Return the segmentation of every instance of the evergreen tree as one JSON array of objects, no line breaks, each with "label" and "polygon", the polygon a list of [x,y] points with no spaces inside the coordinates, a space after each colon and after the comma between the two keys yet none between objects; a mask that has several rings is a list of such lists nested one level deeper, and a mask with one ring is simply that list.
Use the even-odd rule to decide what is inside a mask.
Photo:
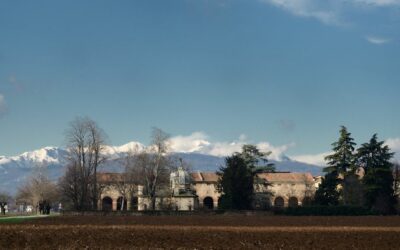
[{"label": "evergreen tree", "polygon": [[339,203],[339,198],[340,194],[338,190],[337,189],[337,184],[338,182],[337,177],[337,173],[335,172],[331,172],[326,174],[324,180],[323,178],[322,182],[316,191],[314,198],[314,200],[315,204],[319,205],[328,206],[337,206]]},{"label": "evergreen tree", "polygon": [[[327,172],[325,178],[316,192],[315,199],[315,203],[322,205],[338,205],[340,200],[346,197],[353,197],[353,194],[344,194],[342,198],[341,192],[352,191],[352,187],[348,185],[354,182],[350,182],[353,178],[353,176],[348,176],[348,174],[352,175],[355,171],[354,158],[355,160],[354,151],[354,147],[356,144],[345,126],[341,126],[340,132],[340,136],[337,142],[332,143],[334,153],[325,157],[328,167],[324,168],[324,172]],[[345,189],[338,189],[339,184],[347,184]],[[348,183],[342,180],[348,177],[349,179]]]},{"label": "evergreen tree", "polygon": [[392,163],[390,161],[395,153],[390,153],[390,148],[386,145],[384,145],[384,141],[378,141],[377,134],[374,134],[368,143],[362,144],[357,150],[357,164],[364,168],[366,174],[372,169],[381,168],[385,168],[392,167]]},{"label": "evergreen tree", "polygon": [[394,179],[394,186],[393,184],[394,189],[394,193],[397,198],[399,194],[399,189],[400,173],[400,166],[399,162],[397,162],[393,165]]},{"label": "evergreen tree", "polygon": [[328,162],[327,163],[328,167],[324,168],[324,171],[329,173],[331,172],[335,172],[340,175],[343,175],[349,171],[354,169],[354,158],[355,160],[354,151],[354,147],[356,144],[345,126],[341,126],[340,132],[340,136],[338,141],[332,144],[334,153],[325,157]]},{"label": "evergreen tree", "polygon": [[244,161],[248,168],[250,168],[254,173],[267,172],[274,172],[275,170],[274,164],[268,163],[268,161],[267,156],[272,152],[261,152],[255,145],[247,144],[242,146],[242,151],[239,155]]},{"label": "evergreen tree", "polygon": [[222,209],[250,209],[254,196],[254,183],[259,181],[257,178],[257,173],[266,172],[272,172],[275,170],[273,164],[268,164],[268,160],[267,157],[270,153],[261,152],[255,145],[243,145],[241,153],[236,153],[231,156],[226,158],[226,166],[221,168],[218,174],[221,176],[218,187],[223,193],[219,204]]},{"label": "evergreen tree", "polygon": [[394,212],[394,207],[396,202],[394,190],[393,186],[394,182],[393,173],[393,165],[390,161],[395,153],[390,152],[390,148],[382,141],[378,141],[377,135],[375,133],[368,143],[364,143],[357,151],[357,162],[365,169],[365,175],[363,179],[363,182],[365,190],[365,205],[370,208],[378,211],[382,213],[390,213]]},{"label": "evergreen tree", "polygon": [[223,192],[220,202],[220,207],[224,209],[250,209],[253,196],[253,188],[254,174],[250,168],[246,164],[245,160],[239,154],[235,154],[226,158],[226,167],[221,168],[221,177],[219,185]]},{"label": "evergreen tree", "polygon": [[344,205],[359,206],[363,206],[364,202],[364,189],[363,184],[361,179],[360,181],[360,176],[355,173],[351,172],[350,172],[345,175],[345,176],[342,182],[342,196],[343,203]]}]

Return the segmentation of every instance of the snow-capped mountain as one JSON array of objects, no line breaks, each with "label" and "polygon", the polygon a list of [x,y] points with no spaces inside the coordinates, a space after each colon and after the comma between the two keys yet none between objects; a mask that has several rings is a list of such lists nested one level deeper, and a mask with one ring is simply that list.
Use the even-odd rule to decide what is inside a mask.
[{"label": "snow-capped mountain", "polygon": [[62,164],[67,154],[67,151],[60,148],[54,147],[44,147],[44,148],[36,150],[30,152],[26,152],[20,155],[11,157],[0,157],[0,166],[8,165],[12,165],[16,167],[23,168],[28,168],[46,166],[56,164]]},{"label": "snow-capped mountain", "polygon": [[146,149],[146,146],[138,142],[132,142],[119,146],[105,146],[103,150],[103,154],[109,159],[118,159],[126,156],[130,152],[138,152],[142,151]]},{"label": "snow-capped mountain", "polygon": [[[45,147],[40,149],[20,154],[22,155],[8,157],[6,156],[0,156],[0,191],[5,191],[15,195],[19,186],[23,184],[36,168],[44,168],[50,179],[56,180],[64,174],[66,162],[67,150],[57,147]],[[100,171],[122,171],[122,160],[130,151],[139,152],[146,149],[146,146],[138,142],[131,142],[120,146],[106,146],[104,149],[104,154],[108,159],[105,164],[101,167]],[[194,151],[189,152],[178,152],[172,153],[177,157],[181,158],[186,162],[191,165],[191,169],[195,171],[215,171],[224,165],[224,157],[201,153]],[[280,160],[271,160],[270,162],[275,164],[277,171],[310,172],[314,175],[321,175],[321,167],[292,160],[286,156],[282,156]]]}]

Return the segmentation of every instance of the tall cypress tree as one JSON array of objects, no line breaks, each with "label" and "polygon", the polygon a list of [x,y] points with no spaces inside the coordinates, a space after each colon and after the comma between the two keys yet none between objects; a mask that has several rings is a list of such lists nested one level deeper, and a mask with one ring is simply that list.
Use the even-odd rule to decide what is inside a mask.
[{"label": "tall cypress tree", "polygon": [[363,179],[363,182],[365,190],[365,205],[370,208],[378,211],[382,213],[390,213],[394,212],[394,207],[396,202],[393,185],[394,181],[393,174],[393,165],[390,161],[395,153],[390,152],[390,148],[386,145],[384,145],[384,141],[379,141],[376,134],[374,134],[368,143],[364,143],[357,151],[357,162],[365,169],[365,175]]},{"label": "tall cypress tree", "polygon": [[338,189],[338,185],[342,183],[338,176],[345,177],[348,172],[354,168],[354,148],[355,144],[353,139],[345,126],[341,126],[339,140],[333,143],[332,144],[334,153],[324,158],[327,162],[328,167],[324,168],[324,172],[327,172],[324,179],[319,187],[316,192],[315,199],[315,204],[326,205],[338,205],[341,195]]}]

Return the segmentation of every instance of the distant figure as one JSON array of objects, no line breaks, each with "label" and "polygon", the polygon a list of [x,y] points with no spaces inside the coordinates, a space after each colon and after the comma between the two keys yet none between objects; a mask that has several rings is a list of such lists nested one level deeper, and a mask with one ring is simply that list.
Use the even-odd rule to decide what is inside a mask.
[{"label": "distant figure", "polygon": [[44,211],[44,207],[43,202],[39,202],[38,206],[39,208],[39,214],[43,214]]},{"label": "distant figure", "polygon": [[1,202],[0,205],[1,214],[4,215],[5,215],[5,214],[7,203],[3,202]]},{"label": "distant figure", "polygon": [[50,205],[47,201],[46,203],[45,210],[45,214],[49,215],[50,213],[51,206]]}]

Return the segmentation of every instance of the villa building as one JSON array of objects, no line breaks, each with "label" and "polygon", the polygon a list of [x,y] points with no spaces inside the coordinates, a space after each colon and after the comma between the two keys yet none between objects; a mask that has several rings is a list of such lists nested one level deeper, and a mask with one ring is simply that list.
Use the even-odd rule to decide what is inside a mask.
[{"label": "villa building", "polygon": [[[217,209],[221,193],[218,188],[218,182],[219,176],[213,172],[195,172],[189,173],[180,168],[176,171],[171,173],[169,189],[158,195],[155,204],[156,210],[173,210],[186,211],[202,209]],[[309,173],[300,173],[279,172],[275,173],[262,173],[257,175],[257,181],[254,185],[255,194],[254,209],[266,209],[273,206],[276,207],[299,206],[305,204],[308,200],[312,198],[320,182],[320,178],[315,178]],[[115,173],[99,173],[98,180],[101,190],[99,205],[98,207],[103,210],[115,211],[120,210],[135,210],[139,211],[148,210],[151,204],[151,200],[143,191],[143,186],[124,180],[123,174]]]}]

